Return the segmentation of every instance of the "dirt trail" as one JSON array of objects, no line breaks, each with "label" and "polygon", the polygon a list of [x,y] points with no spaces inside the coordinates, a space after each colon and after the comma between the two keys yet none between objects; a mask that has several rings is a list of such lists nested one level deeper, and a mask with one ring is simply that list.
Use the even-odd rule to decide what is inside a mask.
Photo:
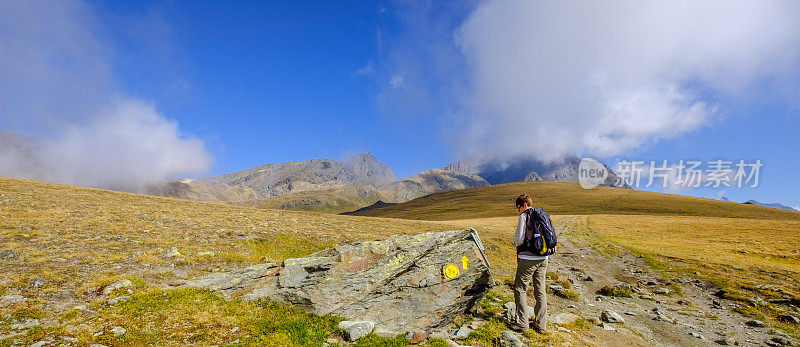
[{"label": "dirt trail", "polygon": [[[560,278],[568,278],[574,285],[574,289],[581,297],[576,300],[568,300],[552,295],[548,296],[550,317],[562,312],[570,312],[587,319],[599,318],[604,310],[609,309],[616,312],[624,318],[625,324],[610,324],[616,331],[609,331],[599,327],[593,327],[589,334],[581,336],[577,333],[566,332],[576,339],[585,343],[601,345],[661,345],[666,346],[717,345],[717,341],[727,337],[743,345],[763,345],[773,337],[783,336],[788,340],[793,340],[779,331],[777,335],[768,327],[751,327],[746,324],[750,319],[733,311],[733,303],[718,298],[713,295],[717,290],[713,283],[682,275],[672,283],[650,269],[644,260],[619,247],[617,255],[596,252],[587,242],[574,238],[570,239],[565,233],[587,227],[587,216],[572,216],[563,218],[557,225],[559,236],[559,250],[556,256],[551,257],[548,271],[556,272]],[[622,285],[629,284],[632,294],[630,298],[601,296],[596,294],[597,290],[606,285]],[[662,320],[656,319],[655,307],[662,312]],[[674,293],[675,287],[669,285],[677,285],[683,294]]]}]

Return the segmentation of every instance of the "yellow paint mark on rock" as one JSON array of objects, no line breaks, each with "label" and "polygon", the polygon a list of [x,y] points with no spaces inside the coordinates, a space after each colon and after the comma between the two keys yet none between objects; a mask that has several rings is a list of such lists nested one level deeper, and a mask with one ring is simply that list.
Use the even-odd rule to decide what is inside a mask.
[{"label": "yellow paint mark on rock", "polygon": [[445,276],[451,279],[455,279],[459,274],[459,270],[457,266],[453,264],[447,264],[449,265],[445,266],[444,271]]},{"label": "yellow paint mark on rock", "polygon": [[468,267],[468,263],[469,259],[465,256],[464,255],[461,259],[462,264],[462,268],[466,270]]}]

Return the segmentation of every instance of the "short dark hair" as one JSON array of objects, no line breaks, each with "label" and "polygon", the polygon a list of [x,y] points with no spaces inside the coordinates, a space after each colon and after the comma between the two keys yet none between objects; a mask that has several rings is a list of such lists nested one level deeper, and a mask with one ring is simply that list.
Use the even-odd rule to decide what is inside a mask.
[{"label": "short dark hair", "polygon": [[526,202],[530,207],[532,204],[532,200],[530,196],[526,194],[521,194],[516,200],[516,206],[518,207],[523,206]]}]

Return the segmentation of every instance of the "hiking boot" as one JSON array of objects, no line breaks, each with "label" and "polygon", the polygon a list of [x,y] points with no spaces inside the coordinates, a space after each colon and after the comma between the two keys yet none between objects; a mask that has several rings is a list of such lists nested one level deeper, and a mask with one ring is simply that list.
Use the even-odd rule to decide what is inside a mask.
[{"label": "hiking boot", "polygon": [[530,322],[529,327],[535,331],[540,334],[544,334],[545,333],[545,329],[543,329],[537,326],[533,323],[531,323]]},{"label": "hiking boot", "polygon": [[508,325],[509,329],[516,332],[523,333],[528,330],[528,329],[519,325],[515,323],[513,323]]}]

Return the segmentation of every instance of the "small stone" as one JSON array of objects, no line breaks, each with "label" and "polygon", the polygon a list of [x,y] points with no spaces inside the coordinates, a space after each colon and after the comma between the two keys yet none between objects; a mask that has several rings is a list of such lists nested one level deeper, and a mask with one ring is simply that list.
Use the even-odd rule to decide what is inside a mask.
[{"label": "small stone", "polygon": [[766,324],[763,322],[759,320],[751,320],[747,322],[746,321],[746,325],[753,327],[766,327]]},{"label": "small stone", "polygon": [[605,322],[610,323],[624,323],[624,319],[617,313],[611,310],[604,310],[601,315],[601,319]]},{"label": "small stone", "polygon": [[175,279],[177,280],[172,280],[168,282],[168,285],[174,287],[180,286],[186,284],[186,280],[180,279]]},{"label": "small stone", "polygon": [[631,316],[635,316],[637,315],[633,312],[624,312],[625,315]]},{"label": "small stone", "polygon": [[653,290],[653,292],[654,294],[667,295],[670,293],[669,289],[661,287],[662,288],[657,288]]},{"label": "small stone", "polygon": [[48,345],[52,343],[54,341],[50,340],[41,340],[43,341],[39,341],[29,346],[32,347],[40,347]]},{"label": "small stone", "polygon": [[521,347],[525,346],[521,340],[510,330],[506,330],[502,332],[500,339],[500,347]]},{"label": "small stone", "polygon": [[611,325],[606,323],[602,323],[601,325],[602,329],[609,331],[615,331],[616,329],[612,326]]},{"label": "small stone", "polygon": [[23,296],[19,295],[5,295],[1,297],[0,302],[0,307],[8,306],[17,303],[23,302],[25,299]]},{"label": "small stone", "polygon": [[696,332],[690,332],[689,335],[695,337],[699,339],[703,340],[707,339],[701,334]]},{"label": "small stone", "polygon": [[454,339],[463,339],[467,338],[467,337],[471,331],[471,329],[465,325],[463,326],[462,326],[451,334],[450,337]]},{"label": "small stone", "polygon": [[423,331],[416,331],[414,332],[409,332],[410,337],[407,335],[408,339],[411,344],[418,344],[426,340],[427,338],[427,334]]},{"label": "small stone", "polygon": [[449,339],[449,334],[444,330],[436,330],[432,332],[431,332],[429,336],[432,339],[440,339],[445,340]]},{"label": "small stone", "polygon": [[771,341],[781,346],[788,346],[792,344],[792,342],[787,339],[783,337],[774,337],[769,341]]},{"label": "small stone", "polygon": [[46,285],[46,281],[44,278],[38,277],[33,281],[32,286],[33,288],[38,289],[44,287],[45,283]]},{"label": "small stone", "polygon": [[233,334],[239,331],[241,329],[237,326],[232,328],[228,331],[232,334]]},{"label": "small stone", "polygon": [[646,300],[648,300],[653,301],[654,299],[655,298],[651,295],[649,295],[643,294],[645,295],[640,295],[639,298]]},{"label": "small stone", "polygon": [[791,315],[780,315],[776,317],[778,321],[787,323],[796,324],[800,324],[800,320],[798,317]]},{"label": "small stone", "polygon": [[108,304],[111,305],[115,305],[121,303],[127,302],[127,301],[131,300],[131,296],[124,295],[126,296],[122,296],[114,298],[108,301]]},{"label": "small stone", "polygon": [[367,321],[343,321],[338,324],[340,329],[344,330],[346,339],[351,342],[357,341],[359,339],[371,333],[374,328],[374,323]]},{"label": "small stone", "polygon": [[22,330],[27,329],[33,327],[40,326],[40,322],[36,319],[28,319],[23,323],[13,324],[9,327],[13,330]]},{"label": "small stone", "polygon": [[574,314],[567,312],[563,312],[565,313],[560,313],[553,316],[549,318],[549,321],[557,325],[563,326],[564,325],[572,324],[573,323],[580,318],[580,317]]},{"label": "small stone", "polygon": [[324,341],[330,345],[339,344],[339,340],[338,340],[334,338],[329,338]]},{"label": "small stone", "polygon": [[180,257],[182,255],[178,250],[176,247],[171,247],[170,251],[167,252],[165,256],[168,258],[176,257]]},{"label": "small stone", "polygon": [[71,343],[77,343],[79,340],[76,338],[69,336],[59,336],[59,340],[60,339],[66,342]]},{"label": "small stone", "polygon": [[716,343],[722,345],[735,345],[735,340],[729,337],[724,337],[726,338],[723,338],[715,340]]},{"label": "small stone", "polygon": [[116,326],[111,329],[110,330],[111,333],[115,335],[113,336],[119,336],[124,335],[127,331],[125,328],[117,326]]},{"label": "small stone", "polygon": [[560,332],[571,333],[569,334],[574,333],[573,331],[560,326],[558,326],[556,330]]},{"label": "small stone", "polygon": [[117,281],[107,286],[103,289],[103,294],[105,295],[109,294],[115,290],[123,288],[132,286],[133,284],[130,280],[126,279],[122,279],[122,280]]}]

